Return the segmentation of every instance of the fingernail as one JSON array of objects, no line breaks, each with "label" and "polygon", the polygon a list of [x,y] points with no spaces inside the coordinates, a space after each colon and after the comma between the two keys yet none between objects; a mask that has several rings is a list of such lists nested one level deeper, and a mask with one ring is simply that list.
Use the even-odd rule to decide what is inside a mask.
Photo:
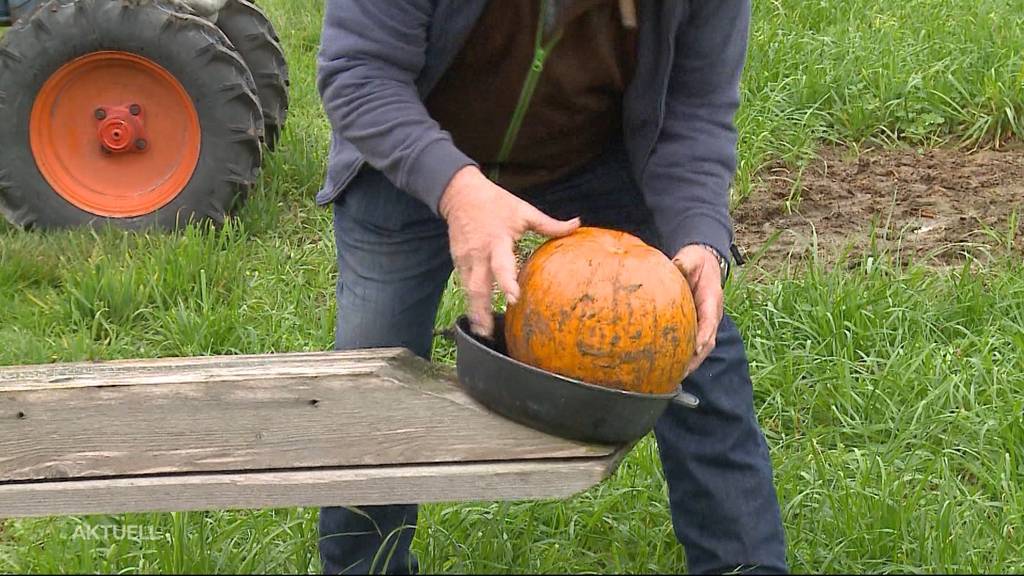
[{"label": "fingernail", "polygon": [[490,331],[486,327],[484,323],[478,320],[471,318],[470,322],[471,324],[471,330],[475,335],[483,337],[491,337]]}]

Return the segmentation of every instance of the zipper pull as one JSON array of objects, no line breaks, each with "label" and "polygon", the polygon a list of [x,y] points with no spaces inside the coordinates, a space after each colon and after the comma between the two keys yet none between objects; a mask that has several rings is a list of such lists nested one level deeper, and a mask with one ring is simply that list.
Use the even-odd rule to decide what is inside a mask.
[{"label": "zipper pull", "polygon": [[534,72],[539,73],[543,71],[545,61],[547,56],[546,51],[542,48],[537,48],[531,68]]}]

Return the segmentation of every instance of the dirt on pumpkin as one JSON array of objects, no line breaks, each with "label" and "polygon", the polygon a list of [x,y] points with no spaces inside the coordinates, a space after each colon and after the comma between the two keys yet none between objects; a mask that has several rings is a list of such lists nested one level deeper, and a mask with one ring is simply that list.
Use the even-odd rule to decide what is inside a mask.
[{"label": "dirt on pumpkin", "polygon": [[804,262],[816,247],[818,259],[832,264],[844,253],[852,257],[849,263],[871,250],[872,234],[876,249],[899,255],[900,261],[914,261],[938,266],[962,263],[967,256],[984,259],[995,252],[1024,254],[1024,144],[998,151],[988,150],[972,152],[948,149],[863,151],[856,156],[838,149],[826,149],[802,171],[775,165],[761,172],[751,195],[733,210],[738,245],[749,259],[756,259],[756,267],[769,272]]}]

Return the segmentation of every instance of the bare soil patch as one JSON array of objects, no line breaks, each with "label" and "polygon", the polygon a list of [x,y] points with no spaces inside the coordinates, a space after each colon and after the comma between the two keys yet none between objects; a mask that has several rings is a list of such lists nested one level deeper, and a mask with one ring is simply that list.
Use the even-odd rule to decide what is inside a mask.
[{"label": "bare soil patch", "polygon": [[940,266],[960,263],[967,257],[983,259],[998,252],[1024,253],[1024,146],[1018,145],[1009,149],[971,152],[950,149],[916,150],[869,150],[856,155],[833,148],[824,149],[817,159],[801,170],[774,165],[763,171],[753,193],[733,211],[739,246],[748,257],[757,256],[757,265],[769,271],[803,262],[816,251],[818,259],[832,264],[845,253],[855,259],[871,250],[872,235],[876,249],[898,256],[901,262],[913,261]]}]

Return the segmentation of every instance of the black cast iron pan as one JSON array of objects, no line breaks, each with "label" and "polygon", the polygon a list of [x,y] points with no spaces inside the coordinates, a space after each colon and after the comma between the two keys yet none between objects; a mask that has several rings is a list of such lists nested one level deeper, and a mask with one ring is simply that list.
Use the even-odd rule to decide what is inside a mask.
[{"label": "black cast iron pan", "polygon": [[507,356],[504,334],[504,315],[495,314],[494,341],[471,334],[468,318],[462,315],[456,323],[457,378],[468,394],[483,405],[506,418],[556,436],[585,442],[619,444],[635,441],[649,432],[671,402],[687,408],[697,408],[699,400],[680,388],[675,394],[661,395],[644,394],[611,389],[568,378],[530,366]]}]

